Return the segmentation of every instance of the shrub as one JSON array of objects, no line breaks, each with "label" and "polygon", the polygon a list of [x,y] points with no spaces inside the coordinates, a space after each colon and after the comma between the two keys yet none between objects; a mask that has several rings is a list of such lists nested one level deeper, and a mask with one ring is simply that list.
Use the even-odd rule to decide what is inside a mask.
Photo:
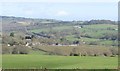
[{"label": "shrub", "polygon": [[108,50],[108,51],[103,52],[103,55],[106,56],[112,56],[112,52]]},{"label": "shrub", "polygon": [[118,55],[118,48],[110,48],[110,50],[112,53],[112,55]]},{"label": "shrub", "polygon": [[14,33],[13,32],[9,34],[11,35],[9,36],[14,37]]},{"label": "shrub", "polygon": [[29,53],[29,49],[27,47],[18,45],[19,46],[14,47],[12,53],[13,54],[28,54]]},{"label": "shrub", "polygon": [[12,52],[12,47],[9,47],[5,45],[2,45],[2,54],[11,54]]},{"label": "shrub", "polygon": [[93,50],[89,50],[88,52],[87,50],[87,55],[90,56],[94,56],[95,54]]},{"label": "shrub", "polygon": [[80,54],[79,49],[77,48],[73,48],[71,54],[70,52],[70,56],[79,56]]}]

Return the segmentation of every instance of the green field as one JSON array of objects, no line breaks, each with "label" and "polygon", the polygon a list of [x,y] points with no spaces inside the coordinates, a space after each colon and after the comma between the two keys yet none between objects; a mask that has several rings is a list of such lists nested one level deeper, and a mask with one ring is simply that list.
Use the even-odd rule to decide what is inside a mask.
[{"label": "green field", "polygon": [[[58,32],[57,35],[62,32],[64,33],[62,34],[66,33],[64,36],[64,38],[70,42],[72,42],[76,40],[81,41],[79,42],[83,42],[83,41],[87,43],[85,44],[88,44],[96,42],[96,45],[105,45],[109,46],[113,45],[117,45],[117,42],[112,40],[108,40],[107,38],[107,40],[101,39],[99,39],[105,36],[105,35],[108,36],[112,37],[113,34],[113,37],[117,35],[118,34],[118,30],[116,29],[118,29],[118,25],[108,24],[95,24],[91,25],[83,25],[83,28],[77,28],[73,27],[77,25],[63,25],[57,26],[50,28],[49,27],[47,28],[36,29],[30,30],[28,31],[38,33],[43,32],[51,34],[50,32],[54,33]],[[81,38],[80,39],[76,38],[76,34],[73,33],[77,32]],[[52,34],[54,35],[56,34]],[[59,38],[58,39],[59,41]]]},{"label": "green field", "polygon": [[57,56],[41,55],[36,55],[32,54],[34,55],[28,54],[30,55],[3,55],[2,61],[3,69],[39,69],[43,68],[54,69],[72,69],[76,68],[83,69],[116,69],[118,65],[118,61],[117,59],[119,58],[115,57],[90,57],[86,56],[88,57],[72,56]]}]

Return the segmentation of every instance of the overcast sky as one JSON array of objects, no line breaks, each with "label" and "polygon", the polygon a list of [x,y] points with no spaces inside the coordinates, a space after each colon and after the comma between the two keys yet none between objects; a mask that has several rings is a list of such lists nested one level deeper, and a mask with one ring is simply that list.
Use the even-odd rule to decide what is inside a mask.
[{"label": "overcast sky", "polygon": [[118,18],[118,0],[88,0],[90,1],[86,0],[34,0],[30,1],[26,0],[1,0],[1,5],[0,3],[1,7],[0,5],[1,8],[0,15],[7,16],[14,16],[23,17],[40,18],[55,19],[62,20],[85,20],[98,19],[102,19],[117,20]]}]

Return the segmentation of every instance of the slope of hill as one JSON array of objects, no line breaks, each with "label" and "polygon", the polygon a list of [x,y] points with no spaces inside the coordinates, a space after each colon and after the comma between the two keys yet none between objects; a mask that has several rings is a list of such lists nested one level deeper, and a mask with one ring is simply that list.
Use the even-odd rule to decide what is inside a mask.
[{"label": "slope of hill", "polygon": [[[2,28],[3,32],[1,33],[7,33],[7,35],[3,35],[3,41],[2,43],[6,45],[10,44],[13,45],[21,44],[24,45],[26,41],[25,40],[26,35],[29,35],[33,37],[31,42],[32,44],[36,44],[38,46],[42,45],[63,46],[75,46],[90,45],[100,46],[113,47],[117,47],[118,45],[117,39],[118,37],[118,24],[117,26],[116,22],[108,20],[92,20],[86,23],[86,21],[63,21],[51,19],[36,19],[28,18],[16,17],[0,16],[0,17],[2,20]],[[10,35],[16,34],[15,35],[15,36],[11,38]],[[92,23],[93,21],[93,25]],[[38,43],[39,41],[39,45]],[[42,49],[41,47],[40,49]]]}]

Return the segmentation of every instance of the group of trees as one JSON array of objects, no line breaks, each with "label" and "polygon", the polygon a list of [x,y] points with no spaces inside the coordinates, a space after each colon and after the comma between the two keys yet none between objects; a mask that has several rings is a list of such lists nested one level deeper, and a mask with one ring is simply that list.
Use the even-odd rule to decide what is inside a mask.
[{"label": "group of trees", "polygon": [[117,34],[111,33],[104,33],[103,36],[99,37],[99,39],[103,39],[110,40],[117,40],[118,38],[118,34],[116,33]]},{"label": "group of trees", "polygon": [[26,44],[25,38],[21,36],[15,36],[15,34],[13,32],[8,35],[3,34],[2,39],[2,54],[28,54],[29,50],[29,48],[25,46]]},{"label": "group of trees", "polygon": [[5,45],[2,45],[2,54],[28,54],[29,52],[29,48],[25,46],[20,45],[14,46],[9,46],[9,47]]},{"label": "group of trees", "polygon": [[25,45],[26,43],[25,38],[22,36],[15,36],[14,33],[10,33],[10,35],[4,35],[3,33],[2,40],[2,44],[4,44],[8,45],[9,43],[10,46],[17,45]]},{"label": "group of trees", "polygon": [[86,21],[83,23],[84,25],[97,24],[117,24],[117,22],[109,20],[89,20],[91,21]]},{"label": "group of trees", "polygon": [[71,46],[61,46],[63,47],[59,46],[35,46],[34,48],[47,52],[47,54],[51,55],[55,55],[68,56],[104,56],[113,57],[118,55],[118,48],[116,47],[111,47],[107,48],[109,47],[97,46],[93,45],[95,46],[87,46],[81,45],[83,46],[75,46],[77,47]]},{"label": "group of trees", "polygon": [[[83,49],[77,48],[73,48],[71,54],[70,52],[70,56],[108,56],[112,57],[118,55],[118,49],[116,48],[86,48],[88,49],[81,48]],[[81,50],[82,50],[82,51],[81,52]]]}]

